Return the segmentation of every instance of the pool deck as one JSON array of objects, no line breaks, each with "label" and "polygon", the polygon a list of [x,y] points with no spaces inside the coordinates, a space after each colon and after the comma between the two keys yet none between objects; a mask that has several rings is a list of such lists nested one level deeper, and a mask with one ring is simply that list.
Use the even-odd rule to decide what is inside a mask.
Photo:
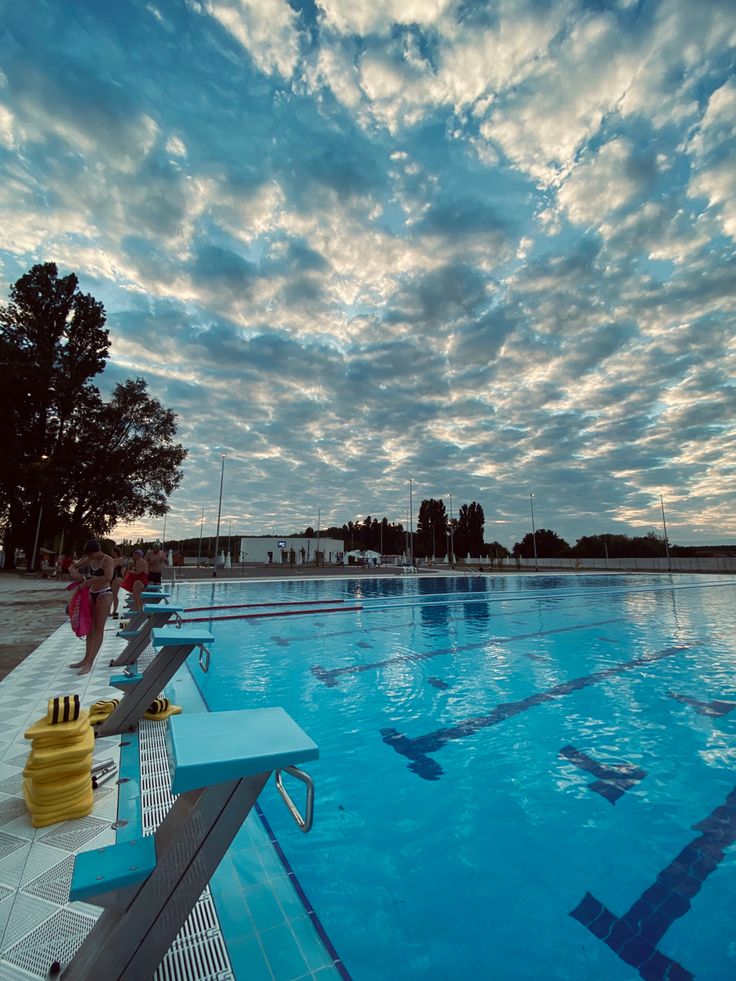
[{"label": "pool deck", "polygon": [[[111,619],[93,671],[81,677],[67,665],[82,655],[85,643],[74,636],[62,611],[67,597],[63,582],[25,579],[7,574],[0,576],[0,635],[9,673],[0,683],[0,980],[46,978],[53,962],[68,963],[101,912],[96,906],[67,901],[75,853],[115,843],[119,786],[114,780],[96,789],[94,808],[89,816],[38,829],[32,828],[22,793],[22,771],[31,748],[23,732],[46,713],[49,697],[78,693],[84,706],[119,693],[109,686],[110,662],[125,644],[116,634],[119,621]],[[324,943],[320,925],[291,870],[283,864],[267,827],[254,812],[248,819],[157,973],[156,977],[221,981],[247,977],[252,981],[318,981],[349,976],[333,949]],[[165,754],[161,752],[165,722],[142,721],[140,728],[140,754],[148,769],[158,757],[161,763],[153,777],[156,801],[142,815],[144,834],[152,832],[172,800],[166,788],[161,801],[161,780],[168,781]],[[187,711],[206,711],[185,665],[166,691]],[[126,760],[121,761],[120,736],[96,739],[94,759],[121,762],[120,777],[125,773]]]}]

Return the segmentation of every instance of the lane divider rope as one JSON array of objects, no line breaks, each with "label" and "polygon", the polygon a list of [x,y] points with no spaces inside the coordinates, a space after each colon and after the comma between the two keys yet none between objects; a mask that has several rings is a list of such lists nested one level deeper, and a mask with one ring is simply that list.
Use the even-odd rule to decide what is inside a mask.
[{"label": "lane divider rope", "polygon": [[324,613],[333,613],[363,611],[363,606],[341,606],[316,609],[279,611],[273,612],[239,614],[211,617],[183,618],[181,623],[201,623],[219,621],[294,616],[317,615]]},{"label": "lane divider rope", "polygon": [[347,599],[341,598],[329,599],[331,600],[293,601],[267,602],[261,603],[225,604],[219,605],[185,608],[183,612],[195,612],[224,609],[255,608],[275,607],[323,605],[327,603],[345,603]]}]

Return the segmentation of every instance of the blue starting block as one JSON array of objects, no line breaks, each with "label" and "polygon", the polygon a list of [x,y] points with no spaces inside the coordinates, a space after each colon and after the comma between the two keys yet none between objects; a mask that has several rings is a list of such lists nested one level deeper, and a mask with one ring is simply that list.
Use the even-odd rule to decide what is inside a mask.
[{"label": "blue starting block", "polygon": [[160,650],[142,674],[114,676],[110,683],[126,692],[117,707],[97,728],[98,736],[108,736],[123,732],[136,726],[148,708],[195,648],[200,647],[200,665],[204,671],[208,671],[210,654],[205,645],[214,643],[214,637],[208,631],[192,627],[185,629],[167,627],[150,630],[153,647]]},{"label": "blue starting block", "polygon": [[[144,605],[157,604],[164,603],[168,604],[170,597],[170,593],[157,589],[146,588],[140,595]],[[131,610],[128,622],[127,630],[138,630],[143,624],[145,617],[144,608],[138,611]],[[132,606],[132,596],[126,601],[126,605],[130,610]]]},{"label": "blue starting block", "polygon": [[143,677],[142,673],[134,672],[111,676],[109,682],[110,686],[125,692],[136,686]]},{"label": "blue starting block", "polygon": [[73,880],[71,884],[70,897],[72,901],[94,901],[94,897],[111,892],[119,892],[137,884],[149,876],[156,866],[155,836],[148,836],[78,854],[75,860]]},{"label": "blue starting block", "polygon": [[[179,716],[170,719],[167,737],[168,762],[172,778],[172,793],[180,794],[153,837],[124,842],[76,856],[69,898],[102,905],[104,911],[61,976],[66,981],[105,977],[105,981],[132,981],[152,977],[274,770],[279,791],[302,830],[310,830],[313,804],[313,782],[294,765],[318,759],[319,749],[281,707]],[[283,787],[282,769],[307,784],[307,814],[303,819]]]},{"label": "blue starting block", "polygon": [[110,662],[110,667],[117,667],[135,663],[148,645],[152,629],[164,627],[173,617],[180,617],[184,610],[182,606],[171,605],[166,603],[147,603],[143,607],[144,620],[140,628],[132,631],[128,628],[118,635],[128,638],[128,643],[119,656]]}]

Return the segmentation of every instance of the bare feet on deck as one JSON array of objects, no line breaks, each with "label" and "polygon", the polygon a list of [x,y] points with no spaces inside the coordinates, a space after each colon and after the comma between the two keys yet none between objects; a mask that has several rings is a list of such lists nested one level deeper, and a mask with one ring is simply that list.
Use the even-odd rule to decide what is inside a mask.
[{"label": "bare feet on deck", "polygon": [[85,663],[85,662],[84,658],[78,662],[75,662],[68,665],[70,669],[71,668],[74,669],[82,667]]}]

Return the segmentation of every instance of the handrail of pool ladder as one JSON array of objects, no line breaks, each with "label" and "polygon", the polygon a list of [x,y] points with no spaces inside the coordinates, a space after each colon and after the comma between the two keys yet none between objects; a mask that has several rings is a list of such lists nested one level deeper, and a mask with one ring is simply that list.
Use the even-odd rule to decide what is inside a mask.
[{"label": "handrail of pool ladder", "polygon": [[[276,770],[275,781],[277,789],[300,830],[304,833],[309,833],[313,823],[314,799],[314,784],[312,778],[305,772],[294,766],[289,766]],[[288,773],[306,785],[306,812],[303,818],[283,784],[282,772]]]}]

